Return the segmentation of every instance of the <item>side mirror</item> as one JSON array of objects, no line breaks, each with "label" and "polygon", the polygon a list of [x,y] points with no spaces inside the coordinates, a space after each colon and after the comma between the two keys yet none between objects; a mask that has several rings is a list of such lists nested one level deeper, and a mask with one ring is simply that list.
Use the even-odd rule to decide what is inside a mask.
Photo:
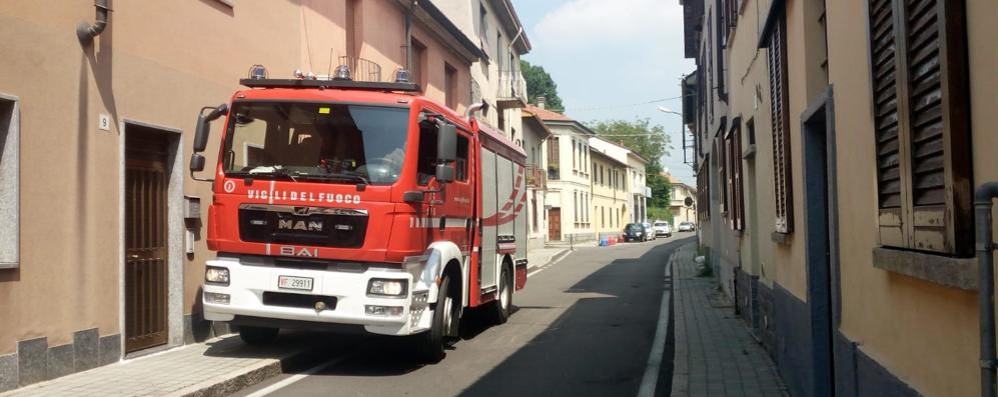
[{"label": "side mirror", "polygon": [[453,182],[455,178],[455,169],[453,165],[449,164],[437,164],[436,169],[435,176],[438,182],[442,183],[446,183]]},{"label": "side mirror", "polygon": [[205,157],[200,153],[192,153],[189,167],[191,172],[198,172],[203,171],[205,164]]},{"label": "side mirror", "polygon": [[444,123],[438,127],[437,154],[437,159],[439,163],[446,163],[456,160],[456,148],[457,134],[455,125],[448,123]]},{"label": "side mirror", "polygon": [[[228,114],[228,106],[224,103],[215,108],[203,108],[201,113],[197,119],[193,147],[194,152],[202,152],[206,149],[210,130],[210,122],[224,115]],[[209,113],[203,114],[204,109],[212,109]]]}]

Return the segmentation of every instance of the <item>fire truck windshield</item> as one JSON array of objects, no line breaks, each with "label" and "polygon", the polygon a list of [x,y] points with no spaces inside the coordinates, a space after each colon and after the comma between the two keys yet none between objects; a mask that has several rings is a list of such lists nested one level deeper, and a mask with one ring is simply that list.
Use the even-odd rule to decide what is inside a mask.
[{"label": "fire truck windshield", "polygon": [[385,185],[395,183],[403,167],[407,134],[408,109],[399,107],[318,103],[284,102],[254,102],[234,102],[224,146],[223,167],[227,175],[297,180],[317,180],[338,183]]}]

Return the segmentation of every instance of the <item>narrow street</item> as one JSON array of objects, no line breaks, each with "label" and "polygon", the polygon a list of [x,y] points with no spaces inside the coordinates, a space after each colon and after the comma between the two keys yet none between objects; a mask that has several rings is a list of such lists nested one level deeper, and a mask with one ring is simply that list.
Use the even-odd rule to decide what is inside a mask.
[{"label": "narrow street", "polygon": [[556,395],[591,396],[636,395],[645,373],[659,316],[664,283],[664,269],[671,254],[684,242],[689,242],[688,234],[679,234],[671,238],[642,243],[619,244],[615,246],[581,248],[550,267],[533,269],[526,289],[514,297],[515,313],[506,325],[489,327],[473,313],[463,331],[464,336],[439,364],[424,366],[407,360],[404,345],[394,338],[372,337],[312,368],[285,374],[246,390],[236,395],[311,396],[343,395],[368,396],[406,395],[421,396],[476,395]]}]

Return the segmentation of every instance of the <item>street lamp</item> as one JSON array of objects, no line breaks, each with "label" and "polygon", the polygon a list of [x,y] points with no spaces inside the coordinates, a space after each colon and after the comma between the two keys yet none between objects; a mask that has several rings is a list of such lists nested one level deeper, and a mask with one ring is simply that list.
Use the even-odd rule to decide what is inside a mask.
[{"label": "street lamp", "polygon": [[673,114],[682,117],[682,114],[678,112],[672,110],[668,108],[663,106],[659,106],[658,109],[658,110],[662,112],[667,113]]}]

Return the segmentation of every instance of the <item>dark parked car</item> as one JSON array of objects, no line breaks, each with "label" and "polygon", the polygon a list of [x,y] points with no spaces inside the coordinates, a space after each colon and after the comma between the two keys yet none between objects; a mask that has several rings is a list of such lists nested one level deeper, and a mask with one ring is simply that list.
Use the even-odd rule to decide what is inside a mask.
[{"label": "dark parked car", "polygon": [[630,223],[625,226],[624,231],[624,239],[626,242],[635,241],[643,242],[644,241],[648,241],[650,238],[649,234],[651,230],[647,230],[642,223]]}]

